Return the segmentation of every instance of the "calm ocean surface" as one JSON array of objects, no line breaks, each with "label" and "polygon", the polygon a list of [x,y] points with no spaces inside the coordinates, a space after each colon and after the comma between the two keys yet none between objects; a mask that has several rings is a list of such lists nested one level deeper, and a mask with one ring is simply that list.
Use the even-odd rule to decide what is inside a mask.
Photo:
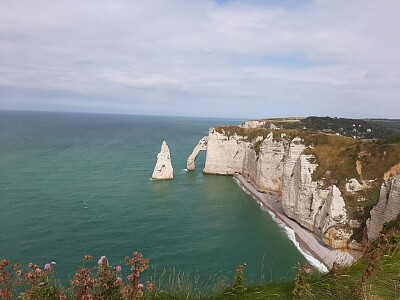
[{"label": "calm ocean surface", "polygon": [[[240,124],[241,120],[206,119],[162,117],[0,111],[0,259],[7,258],[13,263],[20,262],[26,264],[30,261],[43,266],[48,261],[56,261],[59,274],[64,282],[71,277],[86,253],[95,256],[94,263],[102,255],[106,255],[114,266],[118,264],[124,265],[124,257],[135,251],[141,251],[150,261],[151,265],[159,270],[168,267],[193,274],[197,272],[204,281],[210,276],[220,272],[224,273],[233,272],[239,263],[246,262],[248,266],[245,273],[248,278],[258,282],[262,273],[267,280],[278,280],[284,277],[292,277],[294,264],[306,261],[269,215],[260,209],[259,205],[236,185],[232,177],[202,174],[205,158],[204,152],[196,160],[196,171],[185,172],[187,158],[200,138],[206,134],[210,126],[227,124],[231,125]],[[175,179],[171,182],[155,182],[150,179],[163,138],[170,147]]]}]

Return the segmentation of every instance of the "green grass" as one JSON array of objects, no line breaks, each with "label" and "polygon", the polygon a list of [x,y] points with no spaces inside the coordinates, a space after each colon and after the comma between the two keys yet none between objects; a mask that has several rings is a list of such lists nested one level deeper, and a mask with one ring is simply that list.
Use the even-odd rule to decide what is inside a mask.
[{"label": "green grass", "polygon": [[[338,268],[326,274],[314,273],[307,275],[306,281],[309,285],[310,289],[309,297],[295,299],[318,299],[335,300],[344,299],[348,300],[375,299],[387,300],[400,299],[400,250],[398,245],[389,247],[387,244],[383,246],[372,247],[359,261],[348,267]],[[170,291],[163,291],[153,295],[150,299],[187,299],[218,300],[241,299],[294,299],[295,280],[292,281],[245,285],[244,292],[237,292],[231,287],[227,286],[225,290],[221,292],[216,291],[203,295],[190,292],[186,293]],[[366,270],[370,271],[364,283],[360,281],[363,276],[367,271]],[[372,268],[370,263],[375,260],[375,264]]]},{"label": "green grass", "polygon": [[[314,274],[310,275],[309,282],[311,290],[311,299],[330,299],[334,300],[343,299],[349,300],[372,299],[400,299],[400,251],[397,246],[395,249],[383,251],[381,255],[380,260],[372,274],[363,285],[360,283],[360,279],[366,270],[371,259],[371,255],[366,255],[359,261],[349,267],[339,269],[333,274]],[[290,282],[262,284],[262,285],[249,286],[243,294],[235,294],[229,291],[213,297],[205,298],[208,299],[293,299],[294,282]]]}]

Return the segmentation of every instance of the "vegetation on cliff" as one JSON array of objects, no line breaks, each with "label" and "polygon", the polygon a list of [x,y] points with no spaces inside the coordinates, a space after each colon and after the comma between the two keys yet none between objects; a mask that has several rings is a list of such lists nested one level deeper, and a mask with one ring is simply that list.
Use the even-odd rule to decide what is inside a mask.
[{"label": "vegetation on cliff", "polygon": [[272,123],[284,129],[288,129],[307,130],[317,132],[336,133],[344,136],[353,137],[360,139],[372,139],[391,143],[396,142],[400,142],[400,120],[382,119],[358,119],[340,118],[322,117],[310,116],[312,117],[293,119],[268,119],[264,120],[267,127],[271,123]]},{"label": "vegetation on cliff", "polygon": [[[143,280],[143,272],[149,268],[149,261],[139,253],[134,252],[132,257],[127,257],[125,261],[127,266],[120,266],[112,267],[106,257],[102,256],[94,267],[89,267],[92,256],[84,256],[83,265],[76,272],[70,282],[71,286],[67,288],[60,285],[55,272],[56,266],[55,262],[47,263],[43,268],[31,263],[25,271],[19,264],[12,265],[6,260],[0,261],[0,299],[48,300],[65,299],[209,299],[291,299],[295,300],[310,299],[346,299],[350,300],[373,299],[398,299],[400,295],[400,250],[399,246],[400,234],[392,229],[387,235],[381,235],[378,241],[367,249],[363,257],[352,266],[342,267],[335,266],[326,274],[315,273],[308,265],[296,265],[297,274],[294,280],[278,282],[260,283],[256,284],[246,281],[245,270],[246,264],[239,265],[236,270],[236,276],[231,284],[225,277],[218,277],[212,282],[205,286],[183,274],[177,273],[170,274],[167,281],[153,278],[151,282]],[[127,272],[127,276],[122,275]]]},{"label": "vegetation on cliff", "polygon": [[[274,141],[283,141],[288,142],[296,137],[300,137],[306,147],[304,154],[312,155],[309,161],[318,165],[312,176],[313,180],[319,183],[322,189],[334,185],[338,187],[344,199],[350,219],[357,220],[360,224],[360,228],[354,228],[353,240],[359,241],[363,240],[366,221],[370,216],[370,210],[378,203],[381,184],[400,172],[400,137],[400,120],[362,120],[324,117],[309,117],[304,119],[269,119],[261,120],[261,127],[251,128],[232,126],[218,127],[214,130],[230,138],[233,136],[250,143],[258,156],[263,140],[272,132]],[[356,179],[362,188],[354,191],[349,191],[346,186],[350,179]]]}]

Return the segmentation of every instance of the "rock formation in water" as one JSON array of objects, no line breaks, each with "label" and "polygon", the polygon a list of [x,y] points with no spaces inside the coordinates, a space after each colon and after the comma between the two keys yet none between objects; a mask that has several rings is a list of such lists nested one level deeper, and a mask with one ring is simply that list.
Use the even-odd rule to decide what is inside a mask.
[{"label": "rock formation in water", "polygon": [[387,181],[382,184],[380,192],[379,201],[377,205],[372,209],[370,213],[371,217],[367,222],[367,229],[368,237],[369,241],[373,241],[377,239],[385,224],[389,223],[391,221],[395,220],[400,213],[400,173],[392,179]]},{"label": "rock formation in water", "polygon": [[157,157],[157,161],[152,175],[152,179],[155,180],[172,180],[173,178],[173,170],[171,162],[171,158],[169,149],[165,141],[162,142],[161,150],[158,154]]},{"label": "rock formation in water", "polygon": [[194,149],[191,155],[188,157],[187,162],[187,170],[191,171],[194,170],[195,170],[195,161],[200,151],[204,151],[207,150],[207,146],[208,138],[207,136],[204,136],[198,143]]}]

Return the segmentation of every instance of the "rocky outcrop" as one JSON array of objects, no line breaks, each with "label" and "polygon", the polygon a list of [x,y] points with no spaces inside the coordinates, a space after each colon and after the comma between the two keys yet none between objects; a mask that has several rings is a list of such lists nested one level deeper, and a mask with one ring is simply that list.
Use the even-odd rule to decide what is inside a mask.
[{"label": "rocky outcrop", "polygon": [[227,175],[233,175],[235,172],[242,173],[243,169],[243,162],[251,143],[245,141],[244,137],[236,135],[228,136],[222,133],[217,132],[215,129],[211,129],[208,136],[207,152],[204,173]]},{"label": "rocky outcrop", "polygon": [[345,186],[347,192],[351,193],[358,192],[366,188],[368,186],[365,184],[360,184],[356,178],[353,178],[348,181]]},{"label": "rocky outcrop", "polygon": [[161,150],[158,154],[157,157],[157,161],[152,175],[152,179],[155,180],[172,180],[173,178],[173,170],[171,162],[171,158],[169,149],[165,141],[162,142]]},{"label": "rocky outcrop", "polygon": [[267,136],[267,138],[262,141],[257,152],[254,148],[250,147],[246,153],[243,163],[242,175],[257,188],[256,189],[262,192],[271,192],[278,195],[282,189],[282,176],[284,163],[285,147],[285,143],[274,141],[272,133]]},{"label": "rocky outcrop", "polygon": [[395,219],[400,213],[400,174],[390,180],[384,182],[381,186],[379,200],[377,205],[372,209],[370,213],[371,217],[367,222],[367,233],[369,241],[375,241],[378,237],[380,232],[383,228],[385,224]]},{"label": "rocky outcrop", "polygon": [[265,127],[268,122],[267,121],[257,120],[249,120],[251,121],[246,121],[246,122],[240,125],[240,127],[245,128],[256,128]]},{"label": "rocky outcrop", "polygon": [[200,151],[204,151],[207,150],[208,137],[206,136],[204,136],[198,143],[194,149],[191,155],[188,157],[187,162],[187,170],[191,171],[194,170],[195,170],[195,161]]},{"label": "rocky outcrop", "polygon": [[282,205],[286,214],[303,226],[319,235],[325,242],[335,248],[346,248],[349,239],[352,233],[348,226],[348,218],[344,200],[339,189],[335,185],[331,186],[327,189],[323,189],[318,182],[312,180],[312,174],[318,165],[310,161],[314,158],[303,153],[305,146],[301,143],[301,139],[296,138],[291,141],[286,153],[283,172]]},{"label": "rocky outcrop", "polygon": [[235,173],[240,173],[258,190],[264,192],[271,192],[282,195],[282,205],[286,214],[303,226],[314,232],[325,242],[335,248],[345,248],[351,235],[351,228],[348,224],[349,222],[344,200],[339,189],[334,185],[327,188],[322,188],[322,184],[312,180],[312,175],[317,167],[311,155],[303,154],[306,147],[300,138],[288,139],[283,136],[275,141],[271,132],[267,137],[256,137],[249,141],[247,137],[234,134],[229,136],[222,131],[210,130],[208,138],[206,161],[204,173],[231,175]]}]

